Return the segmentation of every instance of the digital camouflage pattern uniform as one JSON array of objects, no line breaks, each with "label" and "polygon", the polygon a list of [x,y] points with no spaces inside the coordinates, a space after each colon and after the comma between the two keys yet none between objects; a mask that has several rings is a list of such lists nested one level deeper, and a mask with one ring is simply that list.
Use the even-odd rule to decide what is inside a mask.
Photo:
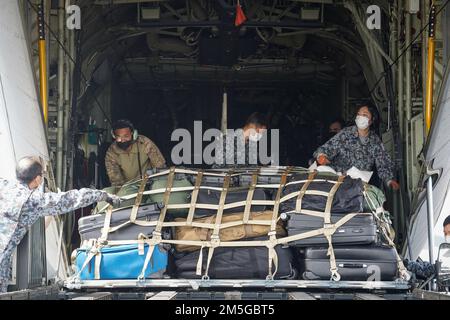
[{"label": "digital camouflage pattern uniform", "polygon": [[[106,153],[105,162],[106,170],[112,186],[122,186],[127,182],[136,178],[140,177],[140,172],[145,173],[148,168],[162,168],[166,166],[165,159],[155,143],[145,136],[139,135],[136,143],[133,143],[130,151],[126,151],[119,148],[116,142],[113,142]],[[138,155],[139,157],[141,166],[141,170],[139,170],[139,164]]]},{"label": "digital camouflage pattern uniform", "polygon": [[[257,148],[251,148],[249,142],[244,143],[244,138],[242,133],[238,129],[235,136],[231,135],[230,136],[222,135],[218,141],[218,145],[215,162],[212,166],[212,168],[217,169],[228,167],[232,168],[247,167],[257,166]],[[242,143],[238,143],[239,140]]]},{"label": "digital camouflage pattern uniform", "polygon": [[374,132],[370,131],[368,137],[361,139],[358,134],[358,130],[356,126],[351,126],[343,129],[326,143],[317,149],[313,156],[316,158],[321,154],[325,154],[331,163],[330,166],[338,172],[344,173],[353,166],[361,170],[368,171],[372,171],[375,164],[379,176],[381,180],[386,183],[394,178],[393,167],[392,161],[385,149],[381,140]]},{"label": "digital camouflage pattern uniform", "polygon": [[46,216],[53,216],[70,212],[79,208],[88,206],[96,202],[106,200],[108,194],[102,191],[89,189],[74,190],[66,192],[52,193],[44,193],[38,190],[32,190],[25,184],[0,178],[0,293],[6,292],[8,282],[11,277],[12,262],[11,260],[13,252],[27,232],[28,228],[32,225],[40,218]]}]

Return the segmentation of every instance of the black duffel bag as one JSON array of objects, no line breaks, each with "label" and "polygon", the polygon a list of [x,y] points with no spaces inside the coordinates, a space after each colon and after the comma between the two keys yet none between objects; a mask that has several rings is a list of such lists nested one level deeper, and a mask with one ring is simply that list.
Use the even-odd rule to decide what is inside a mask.
[{"label": "black duffel bag", "polygon": [[[210,265],[208,275],[212,279],[266,279],[268,272],[268,247],[220,247],[215,249]],[[196,270],[200,251],[184,254],[173,251],[175,277],[182,279],[197,279],[202,277],[195,274]],[[295,279],[298,273],[293,266],[293,256],[290,248],[279,245],[275,247],[278,258],[278,267],[277,272],[274,276],[274,279]],[[202,273],[205,272],[209,248],[203,248],[203,255]],[[272,272],[276,271],[273,264]]]},{"label": "black duffel bag", "polygon": [[[219,204],[222,191],[217,190],[205,189],[200,189],[198,195],[196,204],[210,204],[217,205]],[[248,196],[249,188],[230,188],[227,192],[225,200],[225,204],[246,201]],[[217,213],[217,209],[211,209],[195,208],[195,216],[200,217],[213,215]],[[269,198],[266,194],[263,189],[259,188],[255,188],[252,200],[269,200]],[[243,212],[245,207],[245,204],[237,207],[224,210],[224,214]],[[262,205],[251,205],[251,212],[257,212],[266,210],[266,206]]]},{"label": "black duffel bag", "polygon": [[[331,209],[332,213],[344,214],[351,213],[358,213],[363,212],[363,203],[364,199],[363,192],[363,183],[361,179],[353,179],[347,176],[337,190],[334,196]],[[335,184],[333,181],[337,181],[339,176],[327,173],[322,173],[315,176],[306,190],[312,190],[325,192],[329,193]],[[306,210],[310,210],[324,212],[328,197],[321,195],[317,195],[305,194],[302,200],[301,209]],[[301,190],[305,182],[293,184],[288,184],[297,181],[308,181],[308,173],[294,174],[289,180],[281,195],[284,196]],[[285,212],[294,211],[296,207],[297,196],[280,203],[280,211]]]}]

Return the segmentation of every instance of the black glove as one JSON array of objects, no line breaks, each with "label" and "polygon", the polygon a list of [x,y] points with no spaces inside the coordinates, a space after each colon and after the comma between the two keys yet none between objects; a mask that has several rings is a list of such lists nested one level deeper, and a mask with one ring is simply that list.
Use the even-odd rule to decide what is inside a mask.
[{"label": "black glove", "polygon": [[108,203],[114,207],[116,207],[120,206],[121,202],[122,202],[121,198],[115,195],[110,194],[106,194],[105,200],[104,201]]}]

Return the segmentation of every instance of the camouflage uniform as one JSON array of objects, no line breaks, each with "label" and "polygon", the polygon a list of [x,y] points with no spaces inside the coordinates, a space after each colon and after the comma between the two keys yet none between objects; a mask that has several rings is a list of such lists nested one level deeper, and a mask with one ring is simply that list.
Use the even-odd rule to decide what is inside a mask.
[{"label": "camouflage uniform", "polygon": [[142,174],[150,167],[153,168],[161,168],[166,166],[164,158],[157,146],[147,137],[139,135],[136,143],[133,143],[130,151],[126,151],[119,148],[116,142],[113,142],[106,153],[105,162],[106,169],[111,183],[114,186],[120,186],[140,176],[138,156],[140,160]]},{"label": "camouflage uniform", "polygon": [[368,137],[364,138],[360,138],[358,134],[358,130],[356,126],[352,126],[343,129],[327,142],[316,150],[313,157],[317,158],[321,154],[325,154],[332,164],[329,165],[339,172],[344,173],[353,166],[361,170],[368,171],[372,171],[375,164],[379,177],[386,183],[394,178],[393,165],[391,158],[387,153],[381,140],[374,132],[370,131]]},{"label": "camouflage uniform", "polygon": [[243,135],[236,134],[233,139],[227,139],[227,135],[222,135],[218,141],[219,145],[217,149],[216,158],[216,163],[212,165],[212,168],[218,169],[228,167],[236,168],[243,167],[252,167],[258,165],[257,160],[257,149],[254,150],[250,148],[250,144],[248,141],[239,143],[237,142],[243,140]]},{"label": "camouflage uniform", "polygon": [[108,194],[102,191],[89,189],[74,190],[66,192],[54,193],[44,193],[38,190],[30,190],[28,186],[19,182],[6,180],[0,178],[0,293],[6,292],[8,282],[11,276],[11,259],[13,252],[27,232],[28,227],[32,225],[40,218],[44,216],[52,216],[67,213],[80,208],[88,206],[96,202],[106,200]]},{"label": "camouflage uniform", "polygon": [[407,270],[411,272],[419,279],[425,280],[432,276],[436,274],[436,268],[434,264],[417,259],[417,261],[410,261],[406,258],[403,262]]}]

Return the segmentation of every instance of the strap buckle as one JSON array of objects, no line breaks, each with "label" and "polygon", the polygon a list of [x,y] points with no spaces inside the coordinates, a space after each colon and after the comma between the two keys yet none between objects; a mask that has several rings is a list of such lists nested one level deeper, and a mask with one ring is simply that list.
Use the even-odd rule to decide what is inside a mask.
[{"label": "strap buckle", "polygon": [[324,223],[323,230],[324,228],[324,234],[327,238],[327,236],[332,236],[335,232],[335,224],[329,223]]},{"label": "strap buckle", "polygon": [[211,240],[210,240],[212,247],[212,248],[216,248],[220,246],[220,237],[217,235],[211,235]]},{"label": "strap buckle", "polygon": [[108,245],[108,240],[104,239],[100,239],[98,242],[98,246],[101,247]]},{"label": "strap buckle", "polygon": [[336,268],[332,268],[330,269],[331,273],[331,281],[340,281],[341,277],[342,276],[338,273],[338,269]]},{"label": "strap buckle", "polygon": [[152,239],[155,240],[161,240],[162,238],[162,233],[158,231],[156,231],[156,230],[152,232]]},{"label": "strap buckle", "polygon": [[274,280],[274,276],[271,274],[270,274],[266,276],[266,281],[273,281]]},{"label": "strap buckle", "polygon": [[276,236],[277,232],[276,234],[276,231],[270,231],[268,234],[269,238],[271,236]]},{"label": "strap buckle", "polygon": [[100,250],[100,246],[93,246],[95,247],[91,247],[91,249],[89,251],[91,254],[96,255],[98,254]]}]

